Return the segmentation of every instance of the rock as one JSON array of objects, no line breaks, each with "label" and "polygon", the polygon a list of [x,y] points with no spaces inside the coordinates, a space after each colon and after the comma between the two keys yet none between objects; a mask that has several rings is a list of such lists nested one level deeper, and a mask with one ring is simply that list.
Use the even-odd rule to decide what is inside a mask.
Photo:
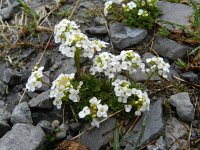
[{"label": "rock", "polygon": [[[189,19],[189,18],[192,14],[193,11],[191,6],[186,5],[177,3],[173,3],[161,1],[160,0],[157,4],[159,8],[160,7],[162,14],[160,18],[161,19],[165,21],[180,25],[187,26],[190,24]],[[176,28],[171,25],[167,24],[168,23],[163,23],[167,28],[171,30],[179,28],[181,28],[176,26]]]},{"label": "rock", "polygon": [[155,57],[155,55],[154,55],[149,52],[145,52],[142,57],[142,61],[148,66],[150,65],[147,63],[146,64],[146,59]]},{"label": "rock", "polygon": [[49,121],[44,120],[40,121],[37,125],[38,126],[40,126],[46,134],[51,135],[53,135],[54,131],[54,129]]},{"label": "rock", "polygon": [[80,3],[79,7],[77,8],[79,9],[83,8],[88,9],[94,8],[94,4],[88,1]]},{"label": "rock", "polygon": [[157,140],[155,145],[161,150],[165,150],[166,148],[166,143],[162,136]]},{"label": "rock", "polygon": [[99,16],[95,18],[94,21],[96,25],[100,26],[101,25],[105,25],[105,23],[107,23],[106,19],[102,17],[99,17]]},{"label": "rock", "polygon": [[[41,88],[38,89],[38,91],[40,91],[44,92],[50,89],[50,85],[49,87],[50,84],[51,86],[50,77],[49,79],[50,75],[50,71],[45,71],[44,74],[46,74],[42,77],[42,81],[45,81],[43,82],[48,83],[46,84],[43,84]],[[49,84],[49,85],[48,85],[47,84]]]},{"label": "rock", "polygon": [[193,73],[195,72],[190,71],[182,74],[181,73],[181,77],[188,81],[192,83],[196,83],[198,80],[198,74]]},{"label": "rock", "polygon": [[6,93],[7,86],[0,80],[0,96],[4,96]]},{"label": "rock", "polygon": [[0,101],[0,107],[1,109],[4,105],[5,107],[5,102],[1,100]]},{"label": "rock", "polygon": [[178,140],[178,142],[176,142],[171,146],[170,150],[180,150],[189,149],[188,146],[188,142],[186,140],[182,139]]},{"label": "rock", "polygon": [[143,29],[138,29],[136,28],[132,29],[123,25],[124,24],[118,23],[114,23],[110,25],[110,30],[111,40],[116,47],[121,50],[122,50],[129,47],[139,43],[140,42],[146,37],[147,33],[147,31]]},{"label": "rock", "polygon": [[79,123],[73,123],[69,124],[69,129],[73,131],[79,131],[81,126],[81,124]]},{"label": "rock", "polygon": [[[143,120],[143,119],[145,115],[147,119],[146,126],[144,132],[144,136],[142,137],[141,144],[142,145],[146,144],[150,142],[160,136],[162,132],[164,129],[164,121],[162,105],[162,100],[160,99],[156,101],[155,104],[150,107],[150,111],[149,112],[145,112],[140,120],[136,125],[135,127],[131,132],[127,138],[128,143],[132,143],[134,145],[136,142],[138,138],[139,134],[140,133]],[[127,144],[125,150],[132,150],[133,148],[133,146],[129,144]]]},{"label": "rock", "polygon": [[95,27],[91,27],[85,30],[88,34],[95,35],[106,35],[108,32],[106,27],[104,26],[97,26]]},{"label": "rock", "polygon": [[20,83],[21,78],[22,74],[21,74],[17,71],[13,69],[9,68],[7,68],[3,73],[2,78],[1,76],[1,80],[7,84],[11,85],[15,85],[19,83]]},{"label": "rock", "polygon": [[33,122],[31,115],[31,112],[29,107],[27,103],[28,102],[24,102],[19,104],[14,108],[12,115],[11,116],[11,122],[12,124],[21,123],[28,124],[32,124]]},{"label": "rock", "polygon": [[51,124],[54,129],[58,128],[60,124],[60,121],[58,120],[54,120]]},{"label": "rock", "polygon": [[2,18],[2,20],[7,20],[11,18],[13,14],[13,9],[10,5],[9,7],[4,8],[0,10],[0,15]]},{"label": "rock", "polygon": [[[111,118],[109,119],[105,122],[100,125],[100,128],[95,128],[87,132],[80,137],[80,143],[87,145],[91,150],[98,150],[109,142],[109,139],[112,138],[112,133],[109,131],[112,131],[115,127],[116,123],[116,119],[115,118]],[[83,130],[83,131],[87,129],[89,129],[87,128],[91,125],[89,125],[90,124],[86,125],[84,129]]]},{"label": "rock", "polygon": [[49,99],[49,91],[48,91],[41,93],[41,94],[34,98],[29,101],[28,103],[31,108],[36,108],[45,109],[49,109],[53,108],[53,101],[50,97]]},{"label": "rock", "polygon": [[[14,109],[16,105],[18,105],[19,102],[21,97],[21,93],[15,93],[17,94],[10,93],[7,97],[6,95],[6,99],[5,102],[7,106],[7,108],[9,112],[13,112]],[[26,94],[23,99],[24,101],[26,98]]]},{"label": "rock", "polygon": [[44,133],[40,127],[36,127],[30,124],[15,124],[12,128],[12,130],[6,133],[0,140],[0,149],[3,150],[41,150],[45,149],[46,143],[46,137]]},{"label": "rock", "polygon": [[19,56],[18,61],[21,61],[28,58],[34,51],[34,49],[30,48],[28,50],[27,48],[24,52],[23,50],[23,53]]},{"label": "rock", "polygon": [[170,96],[169,101],[169,102],[172,106],[176,107],[176,110],[179,116],[183,121],[187,121],[189,122],[193,121],[195,114],[194,106],[193,105],[190,100],[189,94],[186,92],[181,92],[183,93],[178,93],[174,95]]},{"label": "rock", "polygon": [[172,60],[176,60],[178,58],[182,58],[182,60],[185,56],[187,52],[190,48],[187,46],[185,46],[174,41],[173,40],[161,37],[157,37],[159,38],[156,38],[155,43],[154,41],[153,49],[156,50],[156,51],[160,56],[165,57]]},{"label": "rock", "polygon": [[56,132],[56,139],[59,140],[64,139],[66,137],[67,133],[67,132],[69,129],[67,125],[65,124],[61,124],[58,128],[58,132]]},{"label": "rock", "polygon": [[10,129],[10,125],[8,123],[9,120],[11,115],[7,110],[5,106],[3,105],[4,106],[0,107],[0,138],[7,133]]},{"label": "rock", "polygon": [[187,133],[187,128],[179,121],[175,118],[174,117],[172,118],[167,120],[167,122],[165,128],[165,137],[166,145],[168,149],[171,147],[174,142],[178,140],[182,137]]}]

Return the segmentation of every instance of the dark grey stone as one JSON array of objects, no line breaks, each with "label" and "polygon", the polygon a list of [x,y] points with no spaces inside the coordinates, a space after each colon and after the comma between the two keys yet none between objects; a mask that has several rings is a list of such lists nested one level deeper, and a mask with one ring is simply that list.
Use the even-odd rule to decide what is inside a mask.
[{"label": "dark grey stone", "polygon": [[[161,9],[162,14],[159,18],[165,21],[174,23],[179,25],[188,26],[190,25],[189,18],[192,14],[193,11],[191,6],[190,8],[190,6],[178,3],[173,3],[161,1],[160,0],[157,4]],[[167,28],[171,30],[175,29],[179,29],[179,27],[178,26],[174,26],[164,23],[163,23]]]},{"label": "dark grey stone", "polygon": [[174,142],[178,140],[182,137],[187,133],[187,130],[186,125],[183,124],[175,118],[174,117],[169,119],[168,119],[166,123],[165,130],[165,137],[166,145],[168,149],[171,147]]},{"label": "dark grey stone", "polygon": [[0,109],[0,121],[3,121],[8,122],[11,116],[10,112],[7,112],[9,111],[5,108],[7,107],[3,107],[1,108]]},{"label": "dark grey stone", "polygon": [[[146,126],[144,132],[144,136],[143,136],[141,141],[141,145],[146,144],[150,142],[155,139],[161,135],[164,129],[164,121],[162,105],[162,100],[160,99],[156,101],[155,104],[150,107],[150,111],[149,112],[145,112],[140,120],[136,125],[135,127],[131,132],[127,139],[127,141],[133,144],[134,145],[138,139],[139,133],[141,130],[143,119],[145,115],[147,118]],[[133,148],[133,146],[129,144],[127,144],[125,150],[132,150]]]},{"label": "dark grey stone", "polygon": [[6,93],[7,86],[0,80],[0,96],[4,96]]},{"label": "dark grey stone", "polygon": [[4,106],[0,107],[0,138],[10,130],[10,125],[8,123],[11,115],[7,110],[5,106],[3,105]]},{"label": "dark grey stone", "polygon": [[6,133],[0,140],[0,149],[3,150],[44,150],[46,145],[46,137],[43,131],[40,127],[36,127],[30,124],[15,124],[12,128],[12,130]]},{"label": "dark grey stone", "polygon": [[24,51],[23,52],[19,57],[18,60],[21,61],[28,58],[34,51],[34,49],[30,48]]},{"label": "dark grey stone", "polygon": [[110,25],[110,30],[111,40],[114,45],[119,49],[122,50],[129,47],[139,43],[140,42],[146,37],[147,33],[147,31],[143,29],[138,29],[136,28],[132,29],[123,25],[124,24],[118,23],[114,23]]},{"label": "dark grey stone", "polygon": [[157,37],[159,38],[156,38],[155,43],[154,41],[153,49],[156,50],[156,51],[160,56],[165,57],[172,60],[176,60],[178,58],[183,58],[185,57],[188,50],[190,50],[190,47],[182,45],[182,44],[177,43],[177,42],[170,39],[165,38],[161,37]]},{"label": "dark grey stone", "polygon": [[5,102],[1,100],[0,101],[0,107],[1,109],[4,105],[5,107]]},{"label": "dark grey stone", "polygon": [[3,121],[0,120],[0,138],[6,134],[11,128],[9,124],[7,122]]},{"label": "dark grey stone", "polygon": [[70,123],[69,125],[69,129],[73,131],[79,131],[81,126],[81,124],[79,123]]},{"label": "dark grey stone", "polygon": [[29,107],[27,103],[28,102],[24,102],[19,104],[14,108],[12,115],[11,116],[11,123],[14,124],[19,123],[32,124],[33,122],[31,115],[31,112]]},{"label": "dark grey stone", "polygon": [[198,74],[193,73],[195,72],[190,71],[182,74],[181,73],[181,77],[188,81],[192,83],[196,83],[198,80]]},{"label": "dark grey stone", "polygon": [[193,104],[192,104],[188,93],[186,92],[181,92],[183,93],[178,93],[174,95],[170,96],[169,101],[169,102],[172,106],[176,107],[176,110],[179,116],[183,121],[187,121],[190,122],[194,120],[195,112]]},{"label": "dark grey stone", "polygon": [[69,127],[65,124],[61,124],[58,128],[58,132],[56,132],[56,139],[59,140],[63,139],[67,136],[67,132],[69,129]]},{"label": "dark grey stone", "polygon": [[85,30],[88,34],[95,35],[106,35],[108,32],[106,27],[104,26],[97,26],[95,27],[91,27]]},{"label": "dark grey stone", "polygon": [[49,99],[49,92],[51,91],[48,91],[44,92],[39,95],[35,98],[31,99],[28,103],[31,108],[38,108],[45,109],[49,109],[53,108],[53,101],[50,97]]},{"label": "dark grey stone", "polygon": [[7,68],[3,73],[2,78],[1,76],[1,80],[7,84],[11,85],[15,85],[19,83],[20,83],[21,78],[22,74],[21,74],[17,71],[13,69],[9,68]]},{"label": "dark grey stone", "polygon": [[49,121],[44,120],[40,121],[37,125],[38,126],[40,126],[46,134],[51,135],[53,135],[54,131],[54,129]]},{"label": "dark grey stone", "polygon": [[99,17],[99,16],[95,18],[94,21],[96,24],[97,25],[105,25],[105,23],[107,23],[106,19],[102,17]]},{"label": "dark grey stone", "polygon": [[[100,125],[100,128],[95,128],[87,132],[80,137],[80,141],[81,143],[86,145],[92,150],[99,150],[102,146],[106,145],[109,141],[109,138],[112,138],[112,133],[109,131],[112,131],[115,127],[116,123],[116,119],[115,118],[111,118],[109,119],[105,122]],[[87,129],[90,125],[89,124],[84,127],[86,128],[83,128],[83,131]]]}]

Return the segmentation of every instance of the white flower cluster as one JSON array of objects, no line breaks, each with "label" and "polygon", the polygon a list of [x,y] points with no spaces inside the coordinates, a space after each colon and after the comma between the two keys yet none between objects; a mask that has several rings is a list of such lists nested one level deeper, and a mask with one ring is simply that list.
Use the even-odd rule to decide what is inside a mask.
[{"label": "white flower cluster", "polygon": [[[130,88],[130,82],[129,82],[125,80],[121,80],[117,79],[112,84],[114,87],[115,94],[118,98],[118,101],[124,103],[125,110],[126,112],[130,112],[133,106],[134,106],[136,110],[135,111],[135,115],[141,115],[141,112],[143,112],[147,110],[149,110],[150,101],[146,92],[143,93],[141,90],[138,90],[134,88]],[[132,100],[131,101],[129,105],[128,98],[132,96],[133,96],[137,97]]]},{"label": "white flower cluster", "polygon": [[26,87],[27,90],[33,92],[34,92],[36,88],[40,88],[42,87],[42,83],[43,71],[44,67],[41,67],[35,71],[33,71],[27,82]]},{"label": "white flower cluster", "polygon": [[106,47],[107,43],[99,40],[91,40],[84,34],[79,30],[79,26],[73,21],[70,21],[66,19],[63,19],[60,23],[56,25],[54,30],[55,38],[55,42],[57,43],[61,43],[59,50],[60,52],[68,57],[73,58],[75,57],[75,53],[78,49],[80,51],[82,56],[85,57],[92,58],[95,52],[98,51],[102,51],[100,50],[104,47]]},{"label": "white flower cluster", "polygon": [[127,50],[129,51],[121,51],[121,52],[120,56],[122,61],[121,66],[123,70],[129,71],[130,75],[131,74],[136,72],[138,68],[141,69],[142,72],[145,72],[145,65],[142,61],[139,54],[136,53],[131,50]]},{"label": "white flower cluster", "polygon": [[50,93],[50,98],[55,98],[55,101],[54,99],[53,104],[57,106],[58,109],[60,109],[62,105],[62,100],[65,96],[69,96],[68,99],[72,100],[74,102],[79,102],[80,99],[78,95],[79,94],[79,90],[84,82],[80,81],[78,86],[77,89],[74,89],[73,84],[72,86],[71,82],[74,78],[74,74],[73,73],[71,74],[60,74],[56,80],[54,81],[53,81]]},{"label": "white flower cluster", "polygon": [[124,9],[124,11],[129,11],[137,7],[136,3],[132,2],[129,2],[129,4],[128,2],[126,6],[126,4],[122,4],[122,6]]},{"label": "white flower cluster", "polygon": [[146,59],[146,62],[151,65],[150,67],[150,71],[155,71],[161,76],[164,78],[167,78],[168,76],[170,66],[169,63],[164,62],[163,58],[159,57],[152,57],[154,58],[150,58]]},{"label": "white flower cluster", "polygon": [[89,115],[93,118],[92,119],[91,125],[94,126],[98,127],[99,129],[99,120],[98,118],[106,117],[108,116],[107,112],[108,110],[108,106],[106,104],[104,105],[101,104],[101,100],[99,100],[95,97],[94,97],[89,101],[90,103],[90,107],[86,106],[81,110],[83,111],[80,111],[78,115],[79,115],[79,118],[84,118],[88,115]]},{"label": "white flower cluster", "polygon": [[107,52],[103,52],[98,55],[97,54],[93,60],[93,65],[90,70],[92,75],[93,75],[97,72],[104,72],[107,77],[108,75],[108,78],[114,78],[115,74],[121,71],[120,62],[120,57]]}]

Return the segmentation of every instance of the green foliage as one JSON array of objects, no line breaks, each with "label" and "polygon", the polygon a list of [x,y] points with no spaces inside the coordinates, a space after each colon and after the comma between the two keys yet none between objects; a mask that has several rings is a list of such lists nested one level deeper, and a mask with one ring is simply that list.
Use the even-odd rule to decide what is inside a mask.
[{"label": "green foliage", "polygon": [[46,135],[47,140],[50,142],[54,142],[56,139],[57,138],[53,135]]},{"label": "green foliage", "polygon": [[171,34],[170,33],[165,27],[161,27],[159,30],[159,35],[163,37],[167,37]]},{"label": "green foliage", "polygon": [[113,150],[119,150],[120,148],[119,134],[119,127],[116,127],[113,132],[114,141],[113,144]]},{"label": "green foliage", "polygon": [[180,3],[182,1],[178,0],[167,0],[167,2],[176,3]]},{"label": "green foliage", "polygon": [[187,64],[182,60],[178,58],[175,62],[176,66],[180,68],[181,69],[186,69],[187,68]]}]

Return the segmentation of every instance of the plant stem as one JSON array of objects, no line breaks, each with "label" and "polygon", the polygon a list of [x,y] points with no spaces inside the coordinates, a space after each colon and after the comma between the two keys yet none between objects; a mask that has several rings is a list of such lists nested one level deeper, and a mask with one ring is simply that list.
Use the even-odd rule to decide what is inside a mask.
[{"label": "plant stem", "polygon": [[80,58],[81,50],[77,48],[75,54],[75,63],[77,71],[77,79],[80,80],[81,79],[81,75],[80,62],[81,56]]},{"label": "plant stem", "polygon": [[146,86],[146,85],[150,80],[153,75],[154,75],[155,71],[156,70],[152,71],[147,80],[145,81],[144,86]]}]

